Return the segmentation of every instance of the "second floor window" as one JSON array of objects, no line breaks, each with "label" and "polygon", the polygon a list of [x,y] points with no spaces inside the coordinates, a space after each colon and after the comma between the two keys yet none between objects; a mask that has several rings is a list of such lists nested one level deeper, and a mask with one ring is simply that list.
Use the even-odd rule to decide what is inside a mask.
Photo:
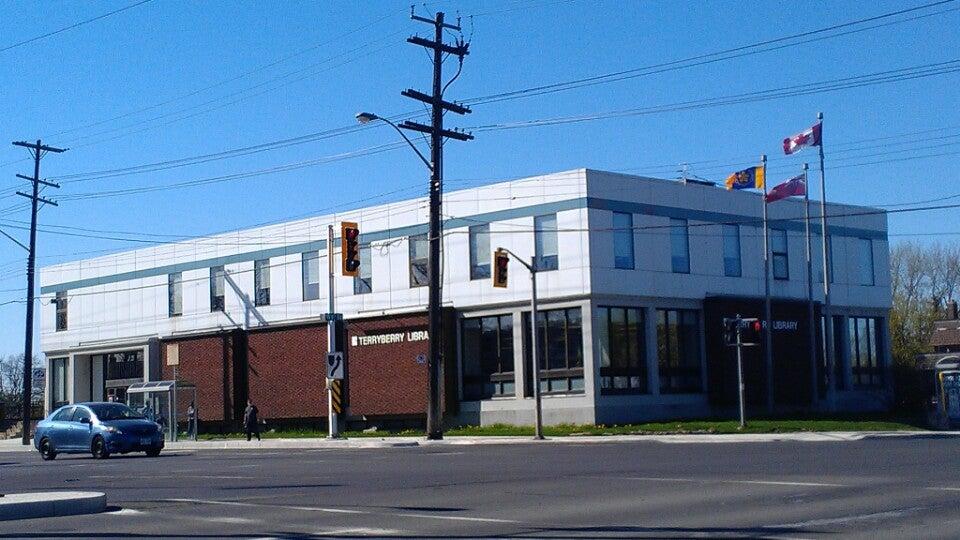
[{"label": "second floor window", "polygon": [[690,267],[688,229],[688,223],[686,219],[670,218],[670,225],[671,251],[671,260],[672,272],[677,273],[690,273]]},{"label": "second floor window", "polygon": [[372,283],[371,248],[368,243],[367,245],[361,245],[359,252],[360,262],[359,274],[354,279],[354,294],[366,294],[372,292]]},{"label": "second floor window", "polygon": [[770,237],[772,258],[773,279],[784,280],[789,280],[789,267],[788,248],[787,231],[784,229],[770,229]]},{"label": "second floor window", "polygon": [[875,284],[873,251],[872,241],[869,239],[862,238],[857,240],[859,252],[858,268],[860,278],[859,285],[872,286]]},{"label": "second floor window", "polygon": [[183,311],[182,306],[182,273],[178,272],[168,275],[168,316],[171,317],[182,315]]},{"label": "second floor window", "polygon": [[408,242],[410,269],[410,287],[419,287],[428,285],[429,278],[428,269],[429,244],[427,238],[427,234],[409,236]]},{"label": "second floor window", "polygon": [[741,277],[742,273],[741,260],[740,235],[739,226],[734,224],[722,224],[723,236],[723,253],[724,275],[728,277]]},{"label": "second floor window", "polygon": [[68,306],[67,291],[57,291],[55,300],[56,310],[56,321],[55,331],[63,331],[68,329],[68,321],[67,310]]},{"label": "second floor window", "polygon": [[490,228],[489,224],[484,224],[469,227],[469,237],[470,279],[473,280],[490,278],[491,274],[491,267],[492,253],[490,247]]},{"label": "second floor window", "polygon": [[225,297],[224,293],[225,289],[224,266],[215,266],[210,268],[210,306],[211,312],[225,311]]},{"label": "second floor window", "polygon": [[302,286],[303,300],[306,301],[319,299],[319,282],[320,278],[319,261],[319,255],[318,251],[302,252]]},{"label": "second floor window", "polygon": [[620,269],[634,269],[635,265],[634,256],[634,241],[633,218],[632,214],[620,212],[613,212],[613,235],[614,258],[615,268]]},{"label": "second floor window", "polygon": [[266,306],[270,304],[270,259],[262,259],[254,261],[254,283],[255,291],[254,302],[256,306]]},{"label": "second floor window", "polygon": [[556,214],[551,214],[547,215],[534,217],[535,241],[535,264],[538,271],[558,270],[558,252],[557,219]]}]

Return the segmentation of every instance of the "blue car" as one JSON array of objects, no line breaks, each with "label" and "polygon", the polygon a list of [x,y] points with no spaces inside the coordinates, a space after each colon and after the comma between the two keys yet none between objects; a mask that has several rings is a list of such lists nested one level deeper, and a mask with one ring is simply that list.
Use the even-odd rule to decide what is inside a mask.
[{"label": "blue car", "polygon": [[44,460],[52,460],[60,453],[92,453],[94,458],[105,459],[114,453],[145,452],[149,456],[154,457],[159,455],[164,446],[163,428],[155,422],[148,420],[123,403],[82,403],[63,406],[38,423],[33,442]]}]

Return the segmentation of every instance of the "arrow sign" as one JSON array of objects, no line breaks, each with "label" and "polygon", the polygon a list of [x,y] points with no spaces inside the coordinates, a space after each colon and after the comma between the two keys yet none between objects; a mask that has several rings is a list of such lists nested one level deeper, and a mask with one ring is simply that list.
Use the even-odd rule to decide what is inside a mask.
[{"label": "arrow sign", "polygon": [[327,379],[344,379],[343,358],[343,352],[332,352],[327,354]]}]

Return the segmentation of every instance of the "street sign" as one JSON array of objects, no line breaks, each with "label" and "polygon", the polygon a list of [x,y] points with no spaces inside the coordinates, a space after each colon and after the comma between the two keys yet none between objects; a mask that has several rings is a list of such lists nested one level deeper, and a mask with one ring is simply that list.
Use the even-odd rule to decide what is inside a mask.
[{"label": "street sign", "polygon": [[42,368],[33,368],[32,371],[32,378],[35,380],[43,380],[45,377],[46,370]]},{"label": "street sign", "polygon": [[427,363],[427,359],[425,355],[421,353],[417,355],[416,360],[417,364],[425,364]]},{"label": "street sign", "polygon": [[343,353],[342,352],[332,352],[327,354],[327,379],[344,379]]},{"label": "street sign", "polygon": [[323,315],[326,322],[335,321],[335,322],[343,320],[343,313],[327,313]]}]

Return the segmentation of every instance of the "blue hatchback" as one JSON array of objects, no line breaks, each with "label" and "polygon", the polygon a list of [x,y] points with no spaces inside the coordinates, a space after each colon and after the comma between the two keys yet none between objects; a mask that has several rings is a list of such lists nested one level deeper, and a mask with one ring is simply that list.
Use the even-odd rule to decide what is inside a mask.
[{"label": "blue hatchback", "polygon": [[44,460],[53,460],[58,453],[92,453],[94,458],[103,459],[111,454],[144,451],[150,457],[158,456],[164,445],[163,429],[160,425],[145,418],[124,404],[123,403],[83,403],[63,406],[38,423],[33,442]]}]

